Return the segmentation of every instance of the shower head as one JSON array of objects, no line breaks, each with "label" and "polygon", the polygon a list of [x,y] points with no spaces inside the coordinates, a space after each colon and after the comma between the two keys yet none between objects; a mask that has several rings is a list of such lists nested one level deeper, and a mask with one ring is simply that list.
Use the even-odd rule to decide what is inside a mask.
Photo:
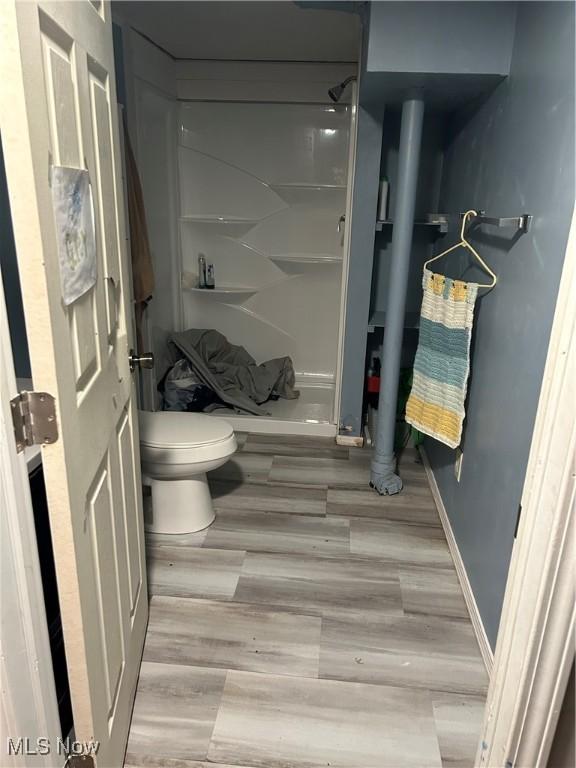
[{"label": "shower head", "polygon": [[352,75],[347,78],[343,81],[328,90],[328,94],[333,102],[338,102],[342,96],[343,93],[348,84],[353,81],[356,81],[356,76]]},{"label": "shower head", "polygon": [[333,102],[338,102],[343,92],[344,88],[342,84],[339,84],[328,90],[328,94]]}]

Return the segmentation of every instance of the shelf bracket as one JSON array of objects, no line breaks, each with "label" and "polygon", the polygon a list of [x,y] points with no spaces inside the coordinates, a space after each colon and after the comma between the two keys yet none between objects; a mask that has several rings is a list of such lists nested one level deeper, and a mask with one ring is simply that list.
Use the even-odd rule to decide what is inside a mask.
[{"label": "shelf bracket", "polygon": [[484,224],[501,228],[514,228],[524,234],[529,232],[533,221],[533,216],[529,214],[523,214],[519,216],[511,217],[492,217],[486,216],[484,211],[479,211],[477,216],[472,222],[479,225]]}]

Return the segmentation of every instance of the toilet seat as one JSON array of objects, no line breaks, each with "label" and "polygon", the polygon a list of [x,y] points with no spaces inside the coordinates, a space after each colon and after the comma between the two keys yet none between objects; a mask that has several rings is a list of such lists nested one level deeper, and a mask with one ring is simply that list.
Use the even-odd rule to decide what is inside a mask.
[{"label": "toilet seat", "polygon": [[198,448],[204,446],[212,446],[217,443],[228,440],[233,434],[233,430],[230,424],[224,420],[198,413],[166,411],[152,412],[140,411],[139,417],[140,427],[140,441],[142,445],[152,448],[185,450]]},{"label": "toilet seat", "polygon": [[199,413],[165,411],[153,412],[141,411],[139,416],[141,457],[144,464],[153,463],[157,465],[199,465],[231,455],[236,449],[236,441],[232,426],[223,419]]},{"label": "toilet seat", "polygon": [[140,412],[139,414],[140,432],[140,451],[142,463],[142,483],[151,488],[151,505],[147,510],[145,517],[146,528],[153,533],[172,534],[191,533],[209,526],[216,517],[210,494],[207,473],[216,470],[229,460],[238,447],[232,426],[222,419],[204,414],[185,412]]}]

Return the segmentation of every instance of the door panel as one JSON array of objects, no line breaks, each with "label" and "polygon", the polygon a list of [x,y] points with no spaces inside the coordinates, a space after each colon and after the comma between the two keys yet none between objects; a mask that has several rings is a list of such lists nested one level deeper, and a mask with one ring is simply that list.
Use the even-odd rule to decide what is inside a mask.
[{"label": "door panel", "polygon": [[105,702],[107,716],[113,711],[122,665],[123,651],[121,613],[118,587],[119,583],[115,553],[113,483],[110,455],[107,455],[97,473],[92,486],[88,492],[86,517],[90,521],[94,575],[97,586],[96,596],[101,645],[101,665],[105,688]]},{"label": "door panel", "polygon": [[96,149],[97,193],[100,216],[99,226],[102,232],[103,255],[107,278],[104,287],[106,295],[107,339],[109,345],[113,345],[113,339],[117,330],[116,289],[119,279],[119,260],[114,222],[117,203],[113,183],[114,176],[111,140],[110,107],[106,83],[101,81],[94,72],[90,74],[90,91],[93,120],[93,138]]},{"label": "door panel", "polygon": [[133,619],[141,586],[145,577],[143,573],[143,563],[140,555],[143,543],[142,538],[142,530],[135,515],[130,514],[130,510],[137,508],[137,498],[141,491],[134,483],[133,468],[135,461],[134,431],[131,419],[131,413],[127,410],[119,422],[118,427],[118,468],[120,477],[122,498],[124,502],[123,518],[124,530],[123,534],[125,551],[124,556],[127,568],[128,588],[128,603],[131,623]]},{"label": "door panel", "polygon": [[[135,389],[127,359],[132,340],[130,277],[126,247],[111,27],[108,4],[83,0],[74,2],[9,2],[0,6],[0,62],[4,75],[0,98],[0,119],[35,389],[47,391],[56,396],[59,440],[42,451],[77,739],[101,741],[96,763],[104,768],[122,765],[147,620],[147,596]],[[51,165],[65,165],[89,170],[95,219],[98,279],[95,286],[68,307],[61,298],[58,253],[49,182]]]}]

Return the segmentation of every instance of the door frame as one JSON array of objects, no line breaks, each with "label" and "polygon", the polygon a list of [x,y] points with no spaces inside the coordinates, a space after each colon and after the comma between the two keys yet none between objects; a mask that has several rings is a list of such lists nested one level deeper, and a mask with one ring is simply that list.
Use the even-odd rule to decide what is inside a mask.
[{"label": "door frame", "polygon": [[[26,451],[17,454],[10,411],[10,401],[18,392],[2,282],[0,281],[0,496],[7,529],[2,532],[1,548],[4,565],[0,611],[2,656],[1,677],[2,700],[0,762],[5,766],[43,765],[51,768],[64,762],[55,755],[54,746],[61,733],[45,606],[28,473]],[[27,758],[9,758],[6,740],[27,737],[32,750],[38,738],[48,738],[53,748],[51,754]]]},{"label": "door frame", "polygon": [[359,85],[357,80],[351,83],[352,89],[350,104],[351,110],[349,126],[350,126],[349,140],[346,208],[345,213],[343,258],[342,262],[340,303],[337,354],[335,377],[335,385],[332,418],[332,423],[336,425],[336,433],[338,438],[343,373],[344,341],[346,322],[347,296],[348,278],[351,259],[350,247],[351,243],[351,228],[352,210],[358,123],[357,117],[359,102]]},{"label": "door frame", "polygon": [[521,515],[512,554],[481,736],[475,765],[489,768],[519,766],[546,767],[574,656],[575,629],[574,580],[574,540],[576,521],[576,419],[573,414],[576,396],[576,215],[574,211],[564,262],[521,502]]}]

